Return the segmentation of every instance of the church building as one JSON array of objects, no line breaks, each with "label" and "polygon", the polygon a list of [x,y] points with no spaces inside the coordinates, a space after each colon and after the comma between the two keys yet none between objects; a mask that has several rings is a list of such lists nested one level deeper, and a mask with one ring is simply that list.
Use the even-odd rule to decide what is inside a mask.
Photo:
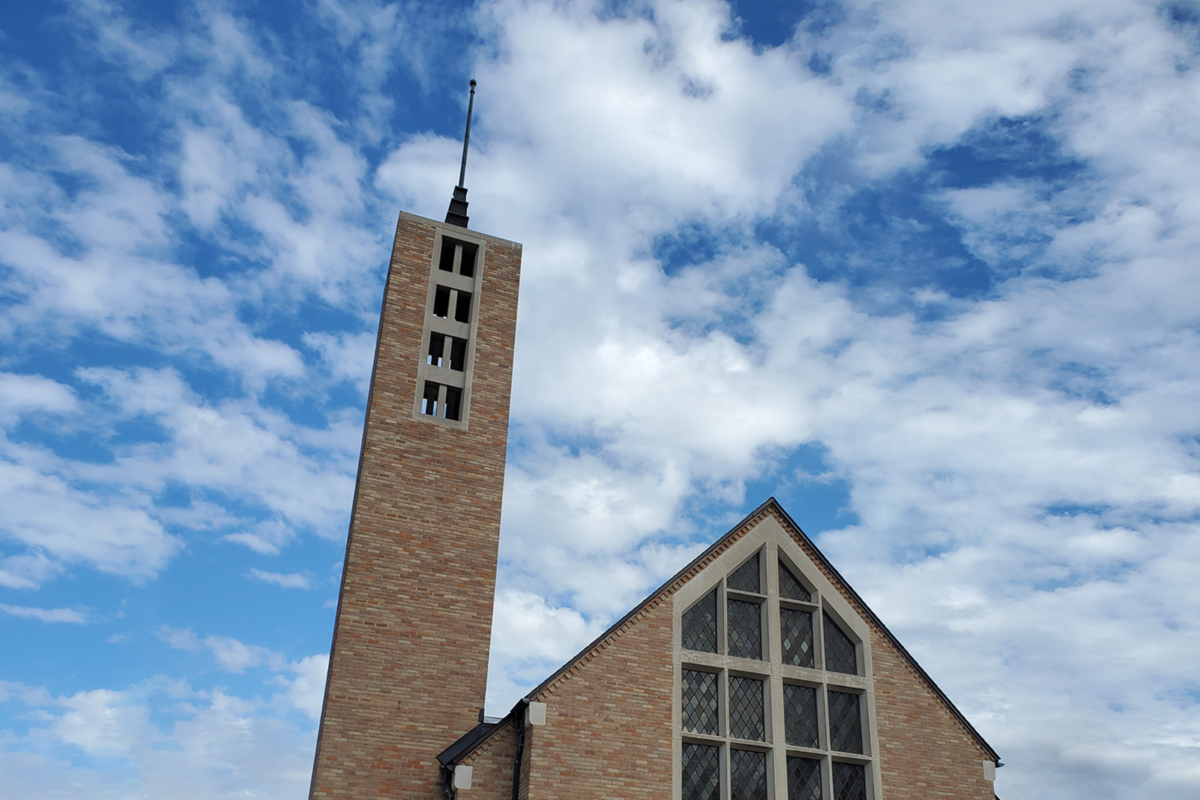
[{"label": "church building", "polygon": [[310,798],[437,800],[575,800],[613,798],[668,800],[991,800],[998,756],[773,497],[768,499],[498,719],[483,717],[494,596],[522,245],[469,230],[464,182],[470,111],[459,179],[444,223],[401,213],[386,282]]}]

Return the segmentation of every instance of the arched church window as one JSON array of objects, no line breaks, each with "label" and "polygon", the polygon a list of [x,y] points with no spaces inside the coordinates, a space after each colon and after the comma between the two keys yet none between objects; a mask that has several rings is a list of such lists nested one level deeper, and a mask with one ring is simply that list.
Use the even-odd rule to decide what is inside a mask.
[{"label": "arched church window", "polygon": [[824,580],[797,566],[798,556],[782,556],[785,546],[768,542],[748,557],[743,555],[725,572],[709,567],[702,575],[711,583],[690,592],[691,602],[677,611],[679,700],[676,800],[875,800],[876,757],[871,730],[869,657],[864,660],[867,644],[845,621],[852,612]]}]

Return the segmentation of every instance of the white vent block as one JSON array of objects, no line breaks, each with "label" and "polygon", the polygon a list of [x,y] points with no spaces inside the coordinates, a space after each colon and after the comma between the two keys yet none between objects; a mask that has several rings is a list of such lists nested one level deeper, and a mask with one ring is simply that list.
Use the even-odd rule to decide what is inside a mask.
[{"label": "white vent block", "polygon": [[458,791],[471,790],[473,771],[473,767],[466,765],[457,765],[454,770],[453,775],[453,788]]},{"label": "white vent block", "polygon": [[996,775],[996,766],[995,762],[989,760],[985,760],[982,762],[983,768],[984,779],[990,782],[994,782]]},{"label": "white vent block", "polygon": [[527,726],[544,726],[546,723],[546,704],[542,702],[530,702],[527,708],[525,720]]}]

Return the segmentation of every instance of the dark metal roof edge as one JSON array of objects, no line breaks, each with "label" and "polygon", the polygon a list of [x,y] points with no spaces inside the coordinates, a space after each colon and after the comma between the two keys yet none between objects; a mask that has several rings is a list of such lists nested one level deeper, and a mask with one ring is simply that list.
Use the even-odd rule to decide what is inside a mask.
[{"label": "dark metal roof edge", "polygon": [[772,497],[766,502],[774,505],[781,515],[812,548],[822,563],[840,582],[853,599],[857,601],[893,645],[927,683],[954,715],[987,751],[998,764],[1001,759],[993,747],[988,743],[911,654],[907,650],[845,578],[838,571],[781,505]]},{"label": "dark metal roof edge", "polygon": [[458,739],[437,756],[439,763],[444,766],[456,763],[463,757],[473,751],[480,744],[488,739],[494,731],[503,725],[507,717],[493,723],[480,723]]}]

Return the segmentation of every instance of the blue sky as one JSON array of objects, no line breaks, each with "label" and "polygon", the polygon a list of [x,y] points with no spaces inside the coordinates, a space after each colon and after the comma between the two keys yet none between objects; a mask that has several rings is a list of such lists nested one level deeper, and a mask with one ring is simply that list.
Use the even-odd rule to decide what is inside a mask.
[{"label": "blue sky", "polygon": [[1194,2],[692,2],[246,3],[80,3],[7,3],[0,12],[0,629],[0,776],[13,797],[301,797],[307,791],[383,279],[397,211],[441,217],[456,177],[468,78],[480,80],[468,178],[473,228],[523,242],[525,253],[488,708],[497,714],[768,495],[788,509],[1005,759],[996,793],[1027,798],[1193,798],[1200,794],[1200,414],[1200,79],[1200,8]]}]

